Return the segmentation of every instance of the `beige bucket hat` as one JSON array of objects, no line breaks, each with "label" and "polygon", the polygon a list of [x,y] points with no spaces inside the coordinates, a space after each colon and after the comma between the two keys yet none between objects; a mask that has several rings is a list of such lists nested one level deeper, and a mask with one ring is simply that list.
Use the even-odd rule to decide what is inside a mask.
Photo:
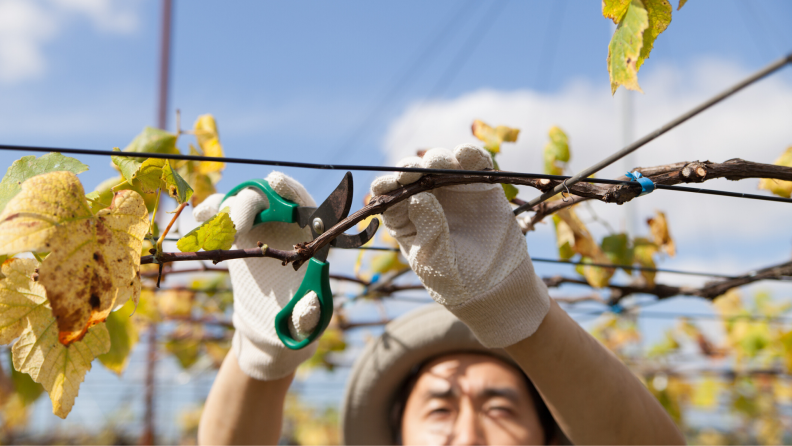
[{"label": "beige bucket hat", "polygon": [[341,419],[343,442],[349,445],[365,444],[369,445],[392,444],[394,437],[390,424],[391,411],[398,391],[415,366],[437,356],[457,352],[479,352],[491,354],[513,363],[505,351],[498,349],[488,349],[481,345],[467,326],[439,304],[428,304],[410,312],[387,324],[382,335],[368,345],[353,366],[346,389],[342,406]]}]

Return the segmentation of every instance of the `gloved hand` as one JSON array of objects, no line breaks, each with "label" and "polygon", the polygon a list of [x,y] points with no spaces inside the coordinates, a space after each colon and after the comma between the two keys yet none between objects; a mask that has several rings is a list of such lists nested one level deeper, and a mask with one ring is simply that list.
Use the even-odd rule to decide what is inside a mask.
[{"label": "gloved hand", "polygon": [[[312,356],[316,349],[316,342],[300,350],[291,350],[284,346],[277,336],[274,323],[276,314],[287,304],[299,287],[304,276],[306,268],[295,271],[289,266],[282,266],[279,260],[268,258],[247,258],[227,261],[234,295],[233,323],[236,330],[232,342],[232,347],[241,368],[247,375],[260,380],[275,380],[289,375],[303,362]],[[214,194],[196,207],[193,213],[196,220],[201,222],[209,219],[221,209],[229,206],[229,214],[237,230],[234,249],[254,248],[259,241],[275,249],[292,250],[295,244],[312,240],[310,228],[301,228],[295,223],[269,222],[252,227],[255,216],[270,205],[266,197],[259,189],[247,188],[223,202],[224,194]],[[312,291],[295,306],[290,327],[291,336],[299,340],[307,336],[318,323],[320,311],[319,301]],[[280,172],[272,172],[266,178],[273,190],[280,196],[303,206],[316,206],[315,202],[300,183]]]},{"label": "gloved hand", "polygon": [[[509,346],[533,334],[549,310],[550,302],[546,286],[535,274],[524,237],[501,186],[497,184],[470,184],[444,187],[414,195],[387,210],[383,215],[384,224],[399,243],[402,252],[434,300],[446,307],[469,327],[485,347],[495,348]],[[430,149],[422,158],[410,156],[397,164],[401,167],[412,167],[477,170],[493,167],[491,156],[485,150],[472,145],[460,145],[452,152],[445,149]],[[423,174],[402,172],[377,178],[371,185],[372,195],[380,195],[418,180]]]}]

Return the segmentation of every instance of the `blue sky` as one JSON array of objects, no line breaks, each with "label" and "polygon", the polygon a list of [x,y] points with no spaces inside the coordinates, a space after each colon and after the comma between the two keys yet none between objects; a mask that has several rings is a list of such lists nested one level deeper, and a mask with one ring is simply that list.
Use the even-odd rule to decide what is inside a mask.
[{"label": "blue sky", "polygon": [[[523,129],[518,145],[504,146],[503,167],[510,170],[537,171],[547,129],[555,123],[569,131],[573,155],[572,170],[579,170],[620,147],[619,94],[611,98],[605,61],[613,24],[601,16],[600,1],[376,1],[318,2],[175,0],[170,109],[182,109],[183,127],[189,127],[199,114],[215,114],[227,156],[329,163],[388,164],[420,147],[468,142],[472,118]],[[105,149],[126,145],[144,126],[155,124],[160,2],[153,0],[110,1],[106,0],[0,0],[0,143]],[[636,138],[792,49],[792,3],[785,1],[690,0],[660,37],[639,75],[645,94],[632,94]],[[618,228],[628,217],[644,233],[641,221],[659,208],[667,212],[681,253],[663,266],[734,273],[789,259],[792,240],[777,224],[792,217],[783,205],[684,195],[670,197],[661,191],[638,200],[630,214],[612,205],[595,209]],[[720,161],[736,156],[771,163],[792,141],[792,72],[789,68],[640,150],[633,161],[637,166],[697,159]],[[341,173],[288,169],[320,201],[339,180]],[[226,192],[240,180],[266,176],[268,168],[230,164],[219,187]],[[80,157],[92,170],[80,175],[88,191],[113,173],[106,158]],[[553,232],[546,226],[528,237],[533,256],[555,257]],[[707,187],[755,192],[756,182],[722,182],[708,183]],[[361,198],[375,174],[356,173],[356,192]],[[687,299],[674,304],[674,309],[707,309]],[[25,154],[1,152],[0,168]],[[568,268],[539,266],[539,274],[569,273]],[[337,256],[335,266],[350,267],[349,256]],[[621,167],[602,172],[604,177],[619,174]],[[656,334],[665,324],[646,325]]]}]

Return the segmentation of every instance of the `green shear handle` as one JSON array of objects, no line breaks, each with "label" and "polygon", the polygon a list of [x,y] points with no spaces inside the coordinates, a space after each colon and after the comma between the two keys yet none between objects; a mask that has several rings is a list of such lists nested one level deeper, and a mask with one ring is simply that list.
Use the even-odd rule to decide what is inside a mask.
[{"label": "green shear handle", "polygon": [[[329,263],[326,261],[330,246],[342,248],[353,248],[361,246],[373,237],[379,223],[374,220],[365,231],[355,236],[341,234],[330,243],[317,251],[308,262],[306,273],[300,286],[286,306],[276,315],[275,322],[276,333],[286,347],[293,350],[302,349],[321,335],[328,326],[333,314],[333,302],[329,279]],[[275,192],[266,180],[260,179],[245,182],[235,187],[226,195],[225,199],[235,195],[245,188],[252,187],[262,191],[269,201],[269,207],[254,217],[254,225],[271,222],[298,223],[301,228],[309,226],[314,239],[348,215],[351,206],[352,194],[352,175],[348,171],[340,184],[318,208],[301,206],[282,197]],[[295,305],[310,291],[315,292],[320,303],[320,319],[318,325],[307,338],[300,340],[295,339],[291,336],[289,325]]]}]

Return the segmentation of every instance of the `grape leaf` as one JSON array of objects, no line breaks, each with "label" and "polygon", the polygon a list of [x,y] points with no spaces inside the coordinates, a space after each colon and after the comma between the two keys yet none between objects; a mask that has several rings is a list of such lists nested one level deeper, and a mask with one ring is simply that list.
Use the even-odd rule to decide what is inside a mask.
[{"label": "grape leaf", "polygon": [[233,244],[236,231],[234,224],[228,214],[228,208],[225,208],[212,218],[188,233],[178,240],[177,247],[181,252],[196,252],[202,249],[207,250],[230,249]]},{"label": "grape leaf", "polygon": [[559,257],[564,260],[568,260],[574,256],[575,252],[573,248],[575,243],[575,239],[574,234],[570,226],[557,215],[553,215],[553,220],[556,231],[557,244],[559,252]]},{"label": "grape leaf", "polygon": [[182,289],[169,289],[157,293],[157,304],[160,314],[170,317],[189,317],[192,312],[192,307],[195,295],[193,291]]},{"label": "grape leaf", "polygon": [[[23,405],[28,406],[36,401],[44,391],[43,386],[39,383],[35,382],[28,374],[19,372],[11,366],[11,379],[14,385],[14,390],[19,396]],[[12,353],[9,349],[9,363],[13,365]]]},{"label": "grape leaf", "polygon": [[4,209],[7,204],[21,189],[21,183],[34,176],[45,173],[56,171],[68,171],[78,174],[88,170],[88,167],[75,158],[68,157],[56,152],[52,152],[44,155],[38,158],[32,155],[23,157],[13,162],[7,170],[6,174],[0,182],[0,213]]},{"label": "grape leaf", "polygon": [[[603,238],[601,245],[602,250],[613,264],[630,265],[633,263],[633,252],[629,244],[629,240],[627,234],[623,233],[608,236]],[[624,267],[624,271],[631,275],[631,269]]]},{"label": "grape leaf", "polygon": [[2,272],[5,278],[0,281],[0,344],[8,344],[21,335],[25,328],[27,315],[34,312],[47,304],[46,297],[46,292],[43,286],[31,278],[39,266],[37,261],[33,259],[12,259],[2,264]]},{"label": "grape leaf", "polygon": [[[218,171],[207,174],[201,173],[198,167],[199,162],[189,161],[180,166],[178,171],[194,189],[191,204],[195,207],[208,197],[216,192],[215,184],[220,180],[222,174]],[[194,146],[190,145],[190,155],[202,155],[196,150]]]},{"label": "grape leaf", "polygon": [[[109,338],[103,325],[97,326],[88,332],[82,341],[76,342],[68,348],[58,342],[58,331],[56,321],[49,306],[44,288],[32,278],[39,264],[35,259],[12,259],[1,266],[6,277],[0,281],[0,303],[3,309],[0,333],[2,343],[6,344],[19,337],[11,350],[14,368],[20,372],[29,374],[34,381],[41,384],[49,394],[53,405],[53,413],[63,418],[67,415],[73,405],[79,386],[90,367],[92,359],[109,348]],[[27,398],[36,399],[35,387],[28,389]],[[10,308],[23,308],[23,311],[11,311]]]},{"label": "grape leaf", "polygon": [[[574,242],[571,246],[572,250],[588,260],[588,262],[602,264],[611,264],[610,260],[603,252],[593,238],[583,223],[576,214],[572,208],[566,208],[556,213],[559,219],[568,226],[568,230],[563,228],[564,244],[569,244],[569,238],[568,231],[571,231]],[[613,275],[616,269],[611,268],[606,268],[594,266],[583,266],[582,273],[591,286],[598,288],[605,286]],[[567,249],[564,245],[559,244],[560,255],[565,255],[569,252],[560,252]]]},{"label": "grape leaf", "polygon": [[656,217],[647,220],[654,242],[659,248],[664,250],[669,256],[675,256],[675,245],[673,239],[671,238],[666,217],[664,213],[656,210]]},{"label": "grape leaf", "polygon": [[643,45],[641,46],[640,55],[636,65],[636,71],[640,69],[645,60],[649,58],[650,53],[653,48],[654,42],[661,33],[665,31],[672,19],[672,6],[668,0],[642,0],[647,12],[648,20],[648,27],[643,33]]},{"label": "grape leaf", "polygon": [[133,140],[124,150],[124,152],[135,152],[158,153],[176,154],[180,153],[176,145],[178,136],[166,131],[151,127],[145,127],[143,131],[133,139]]},{"label": "grape leaf", "polygon": [[[171,166],[169,161],[164,159],[149,158],[141,162],[134,158],[111,156],[112,160],[117,166],[128,183],[148,194],[153,193],[160,189],[166,190],[170,196],[176,199],[180,204],[189,200],[193,193],[192,189],[186,181]],[[118,151],[117,147],[114,151]]]},{"label": "grape leaf", "polygon": [[40,282],[45,288],[60,330],[60,341],[66,345],[82,337],[91,325],[104,320],[114,306],[123,304],[130,298],[136,301],[140,291],[139,266],[142,240],[149,227],[145,205],[139,194],[127,190],[116,193],[110,208],[100,210],[96,215],[92,214],[86,203],[82,186],[74,174],[67,172],[53,172],[31,178],[22,184],[22,190],[8,205],[0,216],[0,253],[46,250],[51,252],[40,267]]},{"label": "grape leaf", "polygon": [[559,175],[563,174],[564,165],[559,163],[567,163],[570,158],[568,139],[567,135],[559,127],[553,126],[549,132],[550,141],[545,145],[543,153],[545,166],[544,169],[545,173],[553,175]]},{"label": "grape leaf", "polygon": [[[759,188],[767,190],[774,194],[782,197],[789,198],[792,196],[792,181],[786,181],[766,178],[760,180]],[[790,167],[792,167],[792,145],[773,163],[776,165]]]},{"label": "grape leaf", "polygon": [[[205,114],[198,117],[194,125],[194,132],[199,146],[203,152],[202,155],[213,157],[224,157],[223,148],[219,141],[219,137],[215,120],[213,116],[209,114]],[[199,173],[205,174],[222,171],[225,167],[225,163],[200,161],[197,169]]]},{"label": "grape leaf", "polygon": [[[648,268],[655,268],[655,263],[653,257],[658,250],[658,246],[645,238],[635,238],[633,241],[633,247],[634,259],[641,267]],[[654,288],[654,280],[656,273],[652,271],[641,271],[642,276],[646,282],[646,285],[650,288]]]},{"label": "grape leaf", "polygon": [[37,382],[41,383],[49,395],[53,405],[53,413],[64,419],[72,408],[79,389],[79,385],[84,379],[85,375],[91,368],[91,362],[97,356],[109,350],[110,340],[107,330],[103,324],[91,328],[81,340],[67,347],[58,342],[59,334],[56,322],[48,308],[42,307],[35,312],[28,315],[28,327],[12,348],[14,365],[20,372],[27,373]]},{"label": "grape leaf", "polygon": [[152,213],[157,201],[157,193],[145,193],[140,189],[128,183],[123,176],[117,176],[106,180],[101,183],[90,193],[86,194],[86,197],[92,200],[89,205],[93,213],[97,212],[101,209],[108,207],[112,201],[114,191],[127,190],[133,190],[142,196],[148,211]]},{"label": "grape leaf", "polygon": [[641,0],[631,0],[630,5],[618,25],[609,45],[609,50],[607,60],[612,92],[614,95],[619,85],[631,90],[642,91],[637,81],[638,61],[641,55],[641,49],[644,44],[644,32],[649,26],[649,19],[647,11]]},{"label": "grape leaf", "polygon": [[99,355],[98,359],[106,368],[119,375],[124,371],[128,363],[130,353],[135,344],[138,342],[138,330],[132,320],[131,316],[135,310],[134,302],[129,301],[119,309],[110,313],[106,319],[105,323],[110,339],[110,349],[106,353]]},{"label": "grape leaf", "polygon": [[613,20],[614,24],[618,24],[627,10],[632,0],[603,0],[602,4],[603,16],[609,18]]},{"label": "grape leaf", "polygon": [[485,143],[484,148],[494,154],[500,153],[500,145],[504,142],[516,142],[520,129],[511,128],[504,126],[499,126],[493,129],[492,127],[480,120],[475,120],[472,125],[472,132],[474,136]]}]

